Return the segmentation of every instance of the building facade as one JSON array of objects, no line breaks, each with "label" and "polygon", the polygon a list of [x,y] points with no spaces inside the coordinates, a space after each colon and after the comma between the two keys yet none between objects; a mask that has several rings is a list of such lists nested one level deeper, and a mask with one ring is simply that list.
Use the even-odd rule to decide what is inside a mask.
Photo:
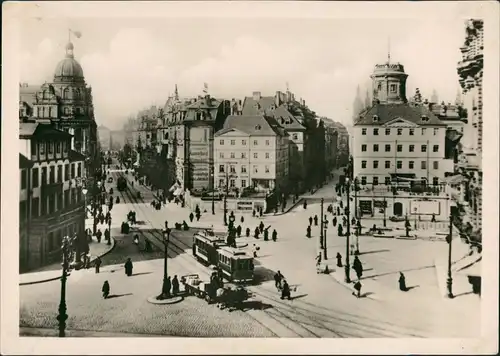
[{"label": "building facade", "polygon": [[288,184],[289,166],[289,143],[288,136],[284,130],[274,123],[273,119],[262,116],[236,115],[227,118],[223,129],[216,133],[214,139],[215,185],[217,189],[224,190],[227,184],[229,190],[236,191],[239,197],[244,191],[251,191],[269,193],[274,190],[283,191]]},{"label": "building facade", "polygon": [[84,204],[86,191],[83,184],[85,156],[71,149],[71,135],[63,131],[55,129],[49,124],[43,124],[35,122],[20,123],[20,222],[20,271],[25,271],[59,261],[61,257],[61,242],[63,236],[72,236],[76,233],[78,238],[76,244],[77,251],[84,252],[88,247],[84,232],[85,228],[85,217]]},{"label": "building facade", "polygon": [[103,151],[107,151],[111,150],[111,131],[106,127],[102,125],[99,125],[97,129],[99,141],[100,149]]}]

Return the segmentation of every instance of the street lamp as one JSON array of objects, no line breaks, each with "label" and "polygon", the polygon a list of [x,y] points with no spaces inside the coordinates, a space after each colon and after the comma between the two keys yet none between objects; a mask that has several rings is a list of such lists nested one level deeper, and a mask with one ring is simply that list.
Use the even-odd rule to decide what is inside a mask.
[{"label": "street lamp", "polygon": [[320,213],[321,220],[320,225],[320,248],[323,249],[324,249],[324,242],[325,238],[324,240],[323,228],[323,216],[324,202],[324,198],[321,198]]},{"label": "street lamp", "polygon": [[167,287],[168,272],[167,269],[168,247],[171,230],[170,228],[166,228],[163,232],[164,255],[164,274],[163,279],[162,292],[159,299],[165,299],[169,296],[169,292],[170,292]]},{"label": "street lamp", "polygon": [[323,223],[324,235],[323,233],[324,239],[323,238],[324,243],[323,245],[324,249],[324,260],[326,260],[328,259],[327,254],[327,236],[328,222],[327,217],[328,216],[324,215]]},{"label": "street lamp", "polygon": [[346,242],[346,252],[345,273],[345,280],[346,284],[351,282],[350,277],[350,262],[349,264],[350,257],[349,259],[350,250],[349,252],[350,246],[350,240],[349,242],[350,234],[350,197],[349,199],[350,182],[349,177],[346,177],[345,182],[346,187],[347,205],[346,209],[347,211],[347,221]]},{"label": "street lamp", "polygon": [[214,166],[212,165],[211,169],[212,187],[212,200],[211,205],[212,211],[212,215],[215,215],[215,204],[214,200],[215,188],[215,179],[214,170]]},{"label": "street lamp", "polygon": [[452,292],[452,281],[453,283],[451,268],[452,260],[452,243],[453,221],[453,217],[452,213],[450,213],[449,220],[449,235],[447,236],[448,248],[448,268],[447,275],[448,273],[447,280],[447,297],[451,299],[451,298],[455,298]]},{"label": "street lamp", "polygon": [[108,222],[108,233],[109,239],[108,237],[107,245],[111,245],[111,225],[112,219],[110,215]]},{"label": "street lamp", "polygon": [[87,204],[86,195],[88,191],[86,188],[83,188],[82,190],[82,194],[84,195],[85,213],[85,219],[89,218],[88,217],[87,210]]},{"label": "street lamp", "polygon": [[72,244],[76,241],[68,236],[64,236],[62,240],[62,244],[61,248],[63,257],[62,268],[61,287],[60,302],[59,306],[57,319],[59,323],[59,337],[65,337],[66,319],[67,321],[68,316],[66,313],[67,309],[66,304],[66,283],[71,267],[70,261],[72,257],[73,252],[72,248]]}]

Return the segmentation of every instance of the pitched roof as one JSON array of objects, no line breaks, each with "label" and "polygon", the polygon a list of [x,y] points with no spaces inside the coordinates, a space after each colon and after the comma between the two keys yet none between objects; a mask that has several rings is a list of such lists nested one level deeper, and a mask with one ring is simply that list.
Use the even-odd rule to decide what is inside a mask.
[{"label": "pitched roof", "polygon": [[[420,126],[447,126],[431,112],[423,106],[411,106],[407,104],[376,104],[361,114],[361,117],[356,121],[355,126],[365,125],[376,126],[381,126],[397,118],[401,118]],[[422,121],[422,115],[428,116],[428,121]],[[378,116],[378,120],[374,122],[373,118],[374,114]]]},{"label": "pitched roof", "polygon": [[[272,106],[275,105],[275,98],[272,96],[261,96],[258,101],[254,100],[253,97],[245,97],[243,104],[242,115],[259,115],[261,112],[261,110],[265,112],[271,109]],[[259,108],[256,107],[256,104],[259,104]]]},{"label": "pitched roof", "polygon": [[283,104],[275,108],[275,98],[272,96],[263,96],[258,100],[256,100],[252,97],[245,97],[243,104],[242,115],[260,115],[264,114],[268,117],[273,117],[279,125],[283,127],[285,130],[296,131],[303,131],[306,129],[288,109],[284,104]]},{"label": "pitched roof", "polygon": [[27,157],[20,153],[19,154],[19,168],[22,169],[26,168],[30,168],[33,166],[33,162],[27,158]]},{"label": "pitched roof", "polygon": [[216,134],[216,137],[228,132],[233,129],[241,131],[246,133],[251,136],[273,136],[280,135],[280,132],[269,123],[264,116],[260,115],[230,115],[224,123],[223,129],[218,131]]},{"label": "pitched roof", "polygon": [[71,137],[72,135],[64,131],[56,129],[49,124],[45,124],[37,122],[33,123],[34,122],[20,122],[19,139],[28,139],[34,136],[40,135],[41,136],[48,136]]}]

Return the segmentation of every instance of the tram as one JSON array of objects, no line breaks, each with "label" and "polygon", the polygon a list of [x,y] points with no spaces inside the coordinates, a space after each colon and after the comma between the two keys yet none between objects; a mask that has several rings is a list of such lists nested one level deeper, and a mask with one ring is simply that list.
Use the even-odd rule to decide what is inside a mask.
[{"label": "tram", "polygon": [[212,231],[208,230],[204,232],[199,232],[194,235],[193,242],[193,256],[201,263],[209,266],[212,265],[220,268],[224,276],[228,281],[239,282],[251,282],[254,278],[254,266],[253,257],[248,255],[247,253],[236,248],[229,247],[222,236],[216,236]]},{"label": "tram", "polygon": [[127,179],[122,176],[120,176],[117,180],[117,187],[118,191],[125,191],[127,187]]}]

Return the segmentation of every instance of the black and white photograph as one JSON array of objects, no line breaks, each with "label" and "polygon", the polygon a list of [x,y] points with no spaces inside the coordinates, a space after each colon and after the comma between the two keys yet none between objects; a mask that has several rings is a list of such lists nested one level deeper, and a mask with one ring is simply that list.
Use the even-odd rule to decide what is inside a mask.
[{"label": "black and white photograph", "polygon": [[[498,97],[499,3],[390,2],[371,3],[313,2],[63,2],[3,3],[3,39],[2,93],[2,340],[9,344],[6,353],[59,353],[61,338],[66,338],[67,351],[86,354],[169,353],[241,353],[314,352],[498,353]],[[313,339],[328,339],[322,346],[299,346],[304,338],[313,345]]]}]

